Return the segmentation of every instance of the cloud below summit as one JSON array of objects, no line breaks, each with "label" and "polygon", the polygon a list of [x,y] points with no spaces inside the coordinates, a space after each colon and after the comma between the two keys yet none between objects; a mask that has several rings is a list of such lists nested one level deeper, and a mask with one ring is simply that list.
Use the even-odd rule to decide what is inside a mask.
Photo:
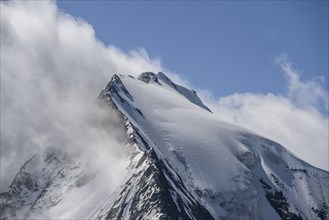
[{"label": "cloud below summit", "polygon": [[328,116],[328,93],[323,87],[320,81],[316,80],[302,81],[300,77],[300,73],[294,68],[286,55],[280,55],[275,59],[278,66],[282,71],[287,83],[286,88],[287,92],[282,94],[237,93],[224,97],[218,99],[212,96],[210,92],[201,91],[201,95],[208,105],[221,120],[247,128],[275,141],[278,142],[287,148],[300,158],[311,164],[329,171],[328,163],[328,148],[329,134],[328,127],[329,123]]},{"label": "cloud below summit", "polygon": [[[75,18],[59,10],[53,1],[7,1],[1,3],[1,123],[1,191],[6,188],[20,167],[32,154],[42,151],[45,147],[54,146],[66,140],[75,145],[89,145],[93,139],[99,147],[97,151],[101,156],[104,146],[119,144],[92,126],[89,130],[80,131],[88,125],[85,120],[94,104],[95,99],[114,73],[137,75],[145,71],[157,72],[164,69],[159,59],[152,59],[143,48],[125,53],[113,45],[105,45],[96,38],[93,27],[85,21],[79,18]],[[287,79],[287,94],[255,94],[251,93],[235,94],[217,99],[211,95],[203,93],[203,97],[209,106],[222,120],[248,128],[257,132],[282,144],[306,161],[328,170],[328,117],[323,115],[318,109],[322,106],[328,110],[328,94],[322,87],[319,81],[302,82],[298,73],[285,56],[279,56],[277,62]],[[190,85],[177,74],[168,73],[172,80],[185,85]],[[122,164],[121,160],[116,161],[112,156],[111,161],[112,168],[116,170],[115,163],[120,168]],[[106,149],[106,153],[125,154],[114,149]],[[78,140],[81,134],[85,135],[83,139]],[[68,141],[65,137],[71,137]]]},{"label": "cloud below summit", "polygon": [[[95,38],[95,33],[91,25],[79,18],[75,18],[59,10],[53,1],[10,1],[1,3],[1,190],[5,189],[24,162],[32,155],[49,147],[70,143],[70,146],[93,145],[94,148],[99,146],[99,155],[104,155],[103,146],[109,145],[113,146],[119,145],[111,138],[105,138],[101,131],[90,125],[85,120],[93,106],[96,97],[115,73],[136,75],[146,70],[158,72],[161,68],[160,61],[156,59],[151,59],[143,49],[132,51],[125,53],[113,45],[106,46]],[[115,168],[116,161],[112,158],[111,167]],[[105,150],[113,153],[117,151],[114,146],[112,151],[108,149]],[[118,159],[117,164],[123,164]],[[82,130],[89,126],[89,130]]]}]

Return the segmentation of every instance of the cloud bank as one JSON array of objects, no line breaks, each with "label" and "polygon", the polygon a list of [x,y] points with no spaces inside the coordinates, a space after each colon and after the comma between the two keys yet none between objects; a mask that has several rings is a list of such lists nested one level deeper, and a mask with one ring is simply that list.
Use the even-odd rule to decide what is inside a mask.
[{"label": "cloud bank", "polygon": [[281,55],[275,58],[277,64],[281,70],[287,82],[286,90],[286,94],[272,94],[238,93],[217,99],[210,93],[206,91],[200,91],[201,95],[208,105],[222,121],[232,123],[247,128],[279,143],[286,147],[298,157],[313,165],[329,171],[328,163],[329,154],[328,151],[329,132],[328,107],[328,93],[324,88],[320,81],[316,79],[308,81],[301,81],[300,74],[292,65],[286,55]]},{"label": "cloud bank", "polygon": [[[103,159],[111,162],[109,169],[121,169],[122,161],[118,160],[123,153],[122,148],[111,135],[105,135],[103,130],[90,124],[87,120],[95,106],[95,100],[100,92],[115,73],[126,74],[138,74],[146,70],[158,72],[161,68],[159,59],[151,59],[143,49],[132,51],[125,53],[113,45],[106,46],[95,38],[94,29],[86,22],[59,11],[55,3],[50,1],[10,1],[1,3],[1,171],[1,191],[7,187],[19,169],[30,156],[36,153],[41,152],[46,148],[64,146],[68,148],[74,148],[78,146],[80,151],[92,147],[96,157],[103,155],[120,155],[116,157]],[[112,113],[112,121],[116,120]]]}]

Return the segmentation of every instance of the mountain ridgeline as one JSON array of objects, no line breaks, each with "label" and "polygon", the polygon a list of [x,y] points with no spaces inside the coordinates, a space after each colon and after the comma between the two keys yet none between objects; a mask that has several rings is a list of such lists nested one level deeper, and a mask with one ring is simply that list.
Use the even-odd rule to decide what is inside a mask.
[{"label": "mountain ridgeline", "polygon": [[[106,182],[100,185],[97,179],[101,174],[88,164],[88,160],[78,154],[72,154],[53,148],[34,156],[27,161],[16,175],[8,189],[0,194],[0,219],[170,219],[329,219],[329,173],[312,166],[296,157],[279,144],[239,127],[221,122],[201,100],[194,91],[174,83],[163,73],[144,72],[138,77],[119,75],[114,75],[106,87],[97,98],[97,105],[105,111],[114,112],[119,119],[116,126],[122,136],[118,139],[129,151],[126,172],[120,184],[114,189],[106,188]],[[97,124],[113,123],[99,116],[93,116]]]}]

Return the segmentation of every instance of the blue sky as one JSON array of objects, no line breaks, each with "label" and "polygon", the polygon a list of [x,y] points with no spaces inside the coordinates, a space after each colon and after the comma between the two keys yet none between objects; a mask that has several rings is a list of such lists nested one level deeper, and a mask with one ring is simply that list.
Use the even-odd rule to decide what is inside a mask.
[{"label": "blue sky", "polygon": [[151,57],[160,57],[164,67],[181,75],[195,86],[202,89],[210,89],[217,97],[237,92],[259,92],[263,93],[272,92],[276,93],[284,92],[285,85],[284,78],[274,60],[277,55],[286,54],[296,69],[300,71],[304,80],[312,79],[317,76],[321,75],[325,77],[325,88],[328,89],[328,1],[197,1],[159,1],[155,2],[145,1],[57,1],[58,7],[71,15],[81,17],[94,27],[97,38],[106,44],[113,44],[125,51],[144,47]]}]

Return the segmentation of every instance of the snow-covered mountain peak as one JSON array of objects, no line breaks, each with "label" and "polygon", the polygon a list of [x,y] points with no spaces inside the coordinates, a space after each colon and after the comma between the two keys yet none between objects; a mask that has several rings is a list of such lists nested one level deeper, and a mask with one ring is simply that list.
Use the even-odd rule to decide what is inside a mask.
[{"label": "snow-covered mountain peak", "polygon": [[146,83],[149,83],[150,81],[155,79],[155,76],[156,74],[152,72],[144,72],[137,78],[140,80]]},{"label": "snow-covered mountain peak", "polygon": [[148,84],[155,84],[162,87],[179,93],[191,102],[200,107],[210,112],[212,111],[206,106],[203,103],[194,90],[191,90],[183,86],[179,85],[175,83],[168,77],[162,72],[159,72],[156,74],[152,72],[144,72],[137,78],[140,80]]},{"label": "snow-covered mountain peak", "polygon": [[[100,174],[93,171],[84,160],[76,155],[69,155],[56,152],[48,153],[49,159],[44,163],[43,157],[35,156],[25,164],[8,190],[0,195],[1,212],[13,217],[28,217],[39,218],[51,216],[57,219],[75,219],[79,218],[104,219],[316,219],[329,219],[329,173],[314,167],[297,158],[281,145],[244,129],[219,121],[202,102],[197,96],[195,92],[175,83],[162,73],[144,72],[137,79],[131,76],[115,75],[98,97],[97,104],[108,113],[115,112],[118,118],[115,126],[125,134],[120,136],[120,141],[131,149],[131,153],[123,181],[117,189],[111,189],[101,181],[95,181]],[[108,121],[97,116],[98,120],[107,125]],[[7,219],[3,214],[1,218]]]},{"label": "snow-covered mountain peak", "polygon": [[[183,180],[187,188],[202,195],[203,201],[211,212],[215,212],[217,217],[229,216],[235,218],[243,216],[247,218],[259,218],[263,217],[280,218],[315,218],[319,215],[312,209],[328,212],[329,186],[327,182],[329,179],[328,172],[320,170],[300,160],[279,144],[238,127],[222,123],[212,114],[199,108],[200,106],[179,91],[192,91],[174,83],[162,73],[155,74],[145,73],[138,78],[148,78],[147,83],[128,77],[121,76],[121,81],[125,88],[133,98],[133,101],[124,98],[126,92],[119,92],[112,97],[119,109],[123,112],[139,131],[149,145],[156,153],[161,160],[171,165]],[[228,210],[234,207],[242,210],[234,217],[233,213],[228,214]],[[313,197],[317,198],[315,203],[301,204],[296,201],[314,201]],[[192,97],[197,97],[194,92]],[[259,210],[256,214],[253,210]]]}]

